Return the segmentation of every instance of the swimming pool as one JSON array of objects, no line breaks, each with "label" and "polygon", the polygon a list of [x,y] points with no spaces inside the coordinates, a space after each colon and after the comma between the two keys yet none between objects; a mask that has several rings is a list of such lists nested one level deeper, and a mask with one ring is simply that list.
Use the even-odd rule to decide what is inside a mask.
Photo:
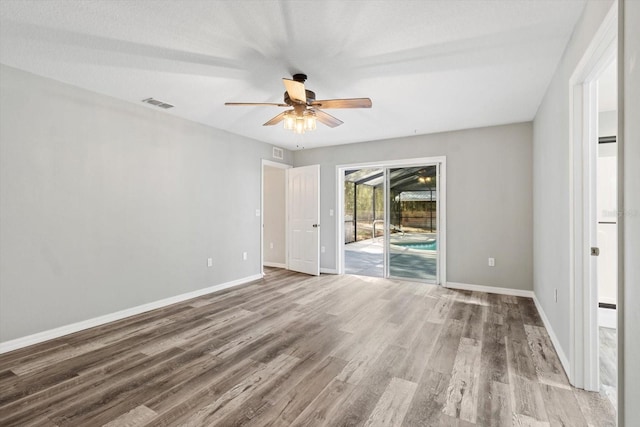
[{"label": "swimming pool", "polygon": [[428,240],[430,241],[418,242],[396,242],[392,244],[395,245],[418,250],[437,250],[437,240]]}]

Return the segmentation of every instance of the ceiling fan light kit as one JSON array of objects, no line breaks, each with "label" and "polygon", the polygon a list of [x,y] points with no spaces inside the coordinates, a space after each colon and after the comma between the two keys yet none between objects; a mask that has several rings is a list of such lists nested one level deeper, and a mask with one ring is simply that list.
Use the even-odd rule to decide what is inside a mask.
[{"label": "ceiling fan light kit", "polygon": [[262,125],[265,126],[272,126],[282,121],[286,130],[290,130],[297,134],[303,134],[307,131],[311,131],[316,129],[318,121],[329,127],[337,127],[344,122],[319,109],[336,108],[371,108],[373,102],[368,98],[335,99],[329,100],[317,100],[314,92],[305,88],[304,83],[308,77],[304,74],[295,74],[292,79],[282,78],[286,90],[284,94],[284,103],[248,103],[226,102],[226,106],[268,106],[291,107],[291,109],[279,114]]},{"label": "ceiling fan light kit", "polygon": [[298,115],[295,111],[289,111],[285,112],[283,123],[286,130],[291,130],[298,134],[303,134],[307,131],[311,131],[316,129],[316,117],[314,112],[309,110],[305,110],[302,115]]}]

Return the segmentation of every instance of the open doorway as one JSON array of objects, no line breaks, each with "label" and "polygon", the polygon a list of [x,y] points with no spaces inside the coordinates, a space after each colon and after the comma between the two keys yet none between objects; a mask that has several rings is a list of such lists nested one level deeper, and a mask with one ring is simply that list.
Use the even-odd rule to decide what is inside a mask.
[{"label": "open doorway", "polygon": [[286,187],[287,183],[286,172],[292,166],[279,163],[263,160],[262,165],[262,246],[262,271],[264,275],[264,267],[287,268],[287,248],[286,215],[287,204],[286,195]]},{"label": "open doorway", "polygon": [[600,392],[608,397],[614,408],[617,407],[617,286],[618,264],[617,243],[618,227],[617,204],[617,71],[616,61],[612,61],[597,79],[598,93],[598,142],[596,168],[597,244],[599,255],[596,260],[597,266],[598,322],[599,354],[599,374]]}]

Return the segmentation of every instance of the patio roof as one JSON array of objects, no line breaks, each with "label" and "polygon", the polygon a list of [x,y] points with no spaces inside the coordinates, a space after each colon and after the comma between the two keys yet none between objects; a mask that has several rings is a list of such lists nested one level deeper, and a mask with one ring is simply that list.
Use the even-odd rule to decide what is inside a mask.
[{"label": "patio roof", "polygon": [[[391,188],[397,192],[416,191],[425,190],[434,188],[436,184],[435,175],[435,166],[420,166],[416,167],[412,167],[390,168],[390,176]],[[369,169],[361,169],[347,170],[345,173],[345,181],[354,183],[357,185],[367,185],[375,187],[382,186],[384,179],[383,168],[371,168]]]}]

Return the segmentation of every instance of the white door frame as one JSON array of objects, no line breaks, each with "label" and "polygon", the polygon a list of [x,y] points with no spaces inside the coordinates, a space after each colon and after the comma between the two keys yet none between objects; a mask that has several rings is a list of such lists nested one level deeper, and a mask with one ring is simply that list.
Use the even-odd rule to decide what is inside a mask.
[{"label": "white door frame", "polygon": [[[438,263],[438,276],[440,285],[446,286],[446,177],[446,156],[436,156],[438,157],[417,158],[349,164],[336,166],[336,196],[337,204],[336,227],[337,232],[336,245],[336,258],[337,274],[344,274],[344,179],[346,170],[357,169],[400,167],[422,166],[428,164],[439,164],[440,176],[439,183],[440,187],[438,208],[439,222]],[[387,210],[386,189],[385,191],[385,216]],[[385,275],[388,267],[385,261]]]},{"label": "white door frame", "polygon": [[[265,166],[273,167],[283,169],[287,169],[292,168],[292,165],[272,161],[264,159],[262,159],[261,169],[260,216],[260,258],[261,262],[260,267],[261,274],[265,276],[264,269],[264,178]],[[287,269],[288,267],[287,263],[288,261],[288,246],[287,248],[288,240],[288,216],[286,215],[288,204],[288,199],[287,195],[288,191],[288,187],[285,175],[285,181],[283,184],[285,188],[285,204],[284,208],[285,214],[285,234],[284,238],[285,252],[285,263]]]},{"label": "white door frame", "polygon": [[598,134],[597,80],[604,70],[615,58],[617,51],[617,4],[614,3],[570,79],[570,201],[570,347],[569,351],[570,367],[568,375],[571,385],[593,391],[599,390],[598,318],[597,283],[595,258],[590,255],[590,248],[596,241],[595,225],[597,220],[596,213],[596,169]]}]

